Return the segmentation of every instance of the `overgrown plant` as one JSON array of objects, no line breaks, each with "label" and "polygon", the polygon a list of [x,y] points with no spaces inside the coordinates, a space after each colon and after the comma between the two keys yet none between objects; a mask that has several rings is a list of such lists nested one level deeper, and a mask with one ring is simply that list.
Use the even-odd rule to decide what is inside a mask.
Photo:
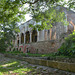
[{"label": "overgrown plant", "polygon": [[56,54],[60,55],[71,56],[75,55],[75,29],[74,32],[67,37],[66,36],[65,41],[62,45],[58,50],[58,53]]}]

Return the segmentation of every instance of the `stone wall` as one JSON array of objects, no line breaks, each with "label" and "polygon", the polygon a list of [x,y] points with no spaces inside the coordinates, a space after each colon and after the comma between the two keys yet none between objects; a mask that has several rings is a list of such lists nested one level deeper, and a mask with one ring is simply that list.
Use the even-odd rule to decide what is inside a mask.
[{"label": "stone wall", "polygon": [[[58,61],[55,60],[50,60],[40,59],[32,57],[23,57],[16,55],[17,56],[9,54],[5,54],[5,57],[15,58],[21,60],[25,61],[29,63],[39,65],[51,67],[63,70],[73,72],[75,72],[75,63],[69,62],[63,62],[63,60],[61,61],[56,60]],[[60,57],[59,59],[61,59]],[[71,58],[70,57],[70,59],[71,59]],[[75,59],[74,58],[74,60],[75,60]]]},{"label": "stone wall", "polygon": [[[57,50],[60,46],[60,43],[59,42],[54,40],[49,40],[51,41],[42,41],[28,44],[24,44],[26,45],[22,46],[23,45],[19,46],[19,49],[20,47],[25,54],[27,51],[27,50],[31,53],[48,53],[57,52]],[[21,47],[22,47],[23,48],[21,48]]]}]

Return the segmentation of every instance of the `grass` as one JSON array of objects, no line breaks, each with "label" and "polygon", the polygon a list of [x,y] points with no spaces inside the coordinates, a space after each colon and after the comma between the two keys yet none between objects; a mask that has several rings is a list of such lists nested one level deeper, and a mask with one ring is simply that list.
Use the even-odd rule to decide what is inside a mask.
[{"label": "grass", "polygon": [[14,60],[9,61],[7,62],[8,61],[1,63],[0,64],[0,75],[29,75],[26,73],[33,71],[32,67],[27,67],[26,68],[27,64],[23,64],[21,65],[20,61],[16,60],[17,61]]},{"label": "grass", "polygon": [[[37,66],[33,67],[28,65],[30,64],[26,63],[21,63],[23,62],[15,59],[11,59],[7,61],[6,60],[8,59],[4,59],[4,61],[0,61],[0,75],[37,75],[37,74],[40,75],[41,75],[41,70],[39,70],[39,74],[38,74],[38,70],[37,69],[36,70]],[[34,54],[28,53],[28,55],[33,56],[37,56],[44,57],[47,56],[45,57],[49,56],[53,56],[54,54],[53,53],[49,54]],[[17,53],[19,54],[23,54],[26,55],[24,53]],[[63,57],[65,56],[61,56],[59,57]],[[42,69],[41,67],[40,69]]]},{"label": "grass", "polygon": [[26,53],[21,52],[17,51],[10,51],[12,52],[8,51],[10,52],[5,52],[3,53],[12,54],[24,56],[35,57],[57,57],[64,58],[62,57],[69,58],[75,58],[75,55],[71,56],[67,56],[66,54],[66,56],[62,55],[55,55],[55,53],[43,54],[38,54]]},{"label": "grass", "polygon": [[45,57],[54,56],[54,54],[53,53],[45,54],[36,54],[28,53],[29,56],[36,57]]},{"label": "grass", "polygon": [[5,52],[3,53],[9,54],[13,54],[18,55],[19,54],[23,56],[27,56],[34,57],[45,57],[54,56],[54,53],[44,54],[37,54],[27,53],[19,52],[15,51],[17,52],[11,51],[13,52]]}]

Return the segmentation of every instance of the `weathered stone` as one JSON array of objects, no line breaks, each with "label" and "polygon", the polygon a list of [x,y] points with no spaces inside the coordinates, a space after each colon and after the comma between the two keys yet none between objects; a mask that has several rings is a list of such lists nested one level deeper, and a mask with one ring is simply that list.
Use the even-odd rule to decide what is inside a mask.
[{"label": "weathered stone", "polygon": [[69,63],[63,62],[59,62],[58,65],[58,69],[65,70],[67,70],[68,72],[69,68]]},{"label": "weathered stone", "polygon": [[58,62],[57,61],[53,61],[49,60],[48,62],[47,60],[47,66],[55,68],[59,67],[58,66]]},{"label": "weathered stone", "polygon": [[75,72],[75,63],[69,63],[68,67],[69,65],[68,69],[69,67],[69,71]]},{"label": "weathered stone", "polygon": [[35,59],[35,64],[40,65],[41,65],[41,60],[40,59],[36,60],[38,59]]}]

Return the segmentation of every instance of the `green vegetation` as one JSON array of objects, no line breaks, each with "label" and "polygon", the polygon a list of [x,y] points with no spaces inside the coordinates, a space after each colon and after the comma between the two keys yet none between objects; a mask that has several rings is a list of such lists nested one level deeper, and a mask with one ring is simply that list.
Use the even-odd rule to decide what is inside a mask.
[{"label": "green vegetation", "polygon": [[75,56],[73,55],[71,56],[62,54],[60,55],[59,56],[58,52],[54,53],[44,54],[37,54],[29,53],[25,53],[17,51],[10,51],[12,52],[8,51],[10,52],[4,52],[4,54],[10,54],[15,55],[19,55],[23,57],[55,57],[53,58],[57,57],[64,58],[62,57],[69,58],[74,58]]},{"label": "green vegetation", "polygon": [[37,54],[27,53],[28,56],[35,57],[45,57],[54,56],[54,53],[46,54]]},{"label": "green vegetation", "polygon": [[19,54],[24,53],[16,50],[14,51],[8,51],[3,53],[7,53],[16,54]]},{"label": "green vegetation", "polygon": [[43,57],[54,56],[54,53],[44,54],[37,54],[29,53],[25,53],[18,51],[8,51],[3,53],[8,54],[12,54],[25,56],[34,57]]},{"label": "green vegetation", "polygon": [[[57,54],[55,53],[43,54],[36,54],[28,53],[28,56],[35,57],[62,57],[60,58],[67,57],[65,58],[69,57],[70,58],[75,57],[75,56],[62,55],[63,54],[59,55],[55,55]],[[25,55],[27,54],[23,54],[23,56]]]},{"label": "green vegetation", "polygon": [[21,62],[17,60],[13,60],[15,59],[12,60],[7,62],[8,61],[6,61],[2,63],[0,63],[0,75],[12,75],[13,73],[13,75],[17,74],[20,75],[24,75],[31,71],[33,71],[32,67],[30,67],[24,68],[28,65],[26,64],[21,64]]},{"label": "green vegetation", "polygon": [[58,50],[57,55],[72,56],[75,56],[75,31],[67,37],[66,36],[65,41],[62,45]]},{"label": "green vegetation", "polygon": [[0,52],[4,52],[9,46],[13,47],[13,41],[11,40],[15,40],[15,33],[16,35],[18,31],[19,33],[18,22],[19,22],[26,19],[24,19],[24,14],[27,13],[23,10],[21,10],[23,11],[19,10],[21,6],[20,2],[19,4],[18,1],[19,0],[15,1],[15,4],[13,0],[0,0]]},{"label": "green vegetation", "polygon": [[[16,38],[15,37],[14,35],[18,33],[16,32],[19,32],[18,23],[21,23],[22,21],[25,22],[25,16],[23,15],[30,14],[31,14],[32,18],[37,22],[40,22],[41,20],[41,25],[37,25],[32,28],[36,28],[34,29],[38,28],[38,30],[49,29],[50,29],[55,22],[63,22],[65,18],[64,17],[64,13],[60,10],[61,12],[58,11],[58,12],[52,8],[55,8],[60,5],[67,5],[72,8],[75,8],[74,3],[75,3],[74,0],[69,0],[67,3],[63,0],[32,0],[34,1],[30,0],[0,0],[0,52],[2,52],[6,50],[6,48],[10,46],[13,47],[12,43],[11,41]],[[26,6],[26,3],[28,7],[24,7]],[[49,10],[51,11],[48,11]]]}]

